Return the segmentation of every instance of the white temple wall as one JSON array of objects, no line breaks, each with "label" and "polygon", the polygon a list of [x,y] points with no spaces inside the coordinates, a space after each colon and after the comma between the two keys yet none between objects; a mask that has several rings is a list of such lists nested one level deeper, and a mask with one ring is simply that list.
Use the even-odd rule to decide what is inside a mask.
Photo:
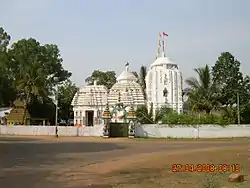
[{"label": "white temple wall", "polygon": [[105,107],[104,105],[100,106],[75,106],[73,107],[74,115],[74,125],[81,125],[79,126],[85,125],[86,121],[86,111],[94,111],[94,125],[99,124],[103,124],[102,115],[104,111]]},{"label": "white temple wall", "polygon": [[[147,87],[146,89],[148,97],[148,105],[149,107],[151,103],[153,103],[154,111],[158,108],[164,105],[166,105],[167,100],[167,104],[179,113],[182,112],[183,105],[182,96],[182,79],[181,72],[178,70],[174,70],[166,69],[162,67],[156,67],[151,70],[149,70],[146,79],[146,83]],[[166,88],[168,92],[167,98],[163,96],[163,91]]]},{"label": "white temple wall", "polygon": [[143,124],[141,125],[137,125],[135,128],[135,135],[139,137],[161,138],[222,138],[243,137],[250,137],[250,125],[245,124],[237,125],[229,125],[225,127],[224,127],[217,125],[197,125],[197,127],[195,127],[189,126],[191,127],[184,126],[178,125],[180,126],[171,127],[167,125],[151,124]]},{"label": "white temple wall", "polygon": [[[231,125],[224,127],[219,126],[215,125],[199,125],[199,127],[184,127],[182,126],[170,127],[167,125],[157,125],[151,124],[149,125],[146,124],[142,125],[137,125],[135,128],[135,133],[137,137],[142,137],[165,138],[219,138],[246,137],[250,137],[250,125]],[[28,125],[20,126],[12,126],[0,125],[0,135],[4,135],[41,136],[55,136],[56,131],[56,126],[26,126]],[[80,127],[62,126],[58,126],[58,135],[61,136],[103,136],[103,131],[104,125],[97,125],[92,127],[86,127],[84,126]]]}]

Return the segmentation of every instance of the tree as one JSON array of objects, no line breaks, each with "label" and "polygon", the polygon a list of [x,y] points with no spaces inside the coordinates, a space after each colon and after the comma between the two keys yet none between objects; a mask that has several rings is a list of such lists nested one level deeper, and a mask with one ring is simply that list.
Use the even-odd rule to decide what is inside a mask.
[{"label": "tree", "polygon": [[9,59],[7,48],[9,44],[10,40],[10,35],[8,35],[6,31],[1,27],[0,28],[0,107],[3,106],[9,106],[14,99],[15,97],[15,92],[13,87],[11,78],[9,77],[9,73],[7,67],[7,66]]},{"label": "tree", "polygon": [[8,34],[4,29],[3,27],[0,27],[0,52],[6,52],[7,50],[7,48],[9,44],[11,38],[9,34],[8,36]]},{"label": "tree", "polygon": [[139,76],[139,82],[142,88],[144,96],[144,99],[146,99],[146,83],[145,79],[147,74],[147,70],[146,66],[141,66]]},{"label": "tree", "polygon": [[189,95],[189,99],[190,105],[193,110],[204,111],[208,114],[214,109],[219,106],[218,99],[218,97],[219,91],[215,81],[213,79],[210,69],[208,65],[206,65],[206,66],[202,68],[194,69],[195,71],[198,75],[198,80],[195,78],[190,78],[186,80],[186,82],[189,86],[191,90],[188,95]]},{"label": "tree", "polygon": [[223,52],[218,58],[218,59],[213,67],[213,74],[215,82],[219,85],[221,89],[220,102],[223,105],[224,113],[229,118],[237,120],[237,108],[235,107],[237,104],[237,94],[239,97],[239,106],[241,118],[242,122],[247,122],[248,120],[246,115],[249,110],[250,87],[250,80],[249,76],[243,76],[242,72],[240,72],[240,63],[231,53],[227,52]]},{"label": "tree", "polygon": [[52,99],[48,97],[43,99],[43,101],[41,101],[34,97],[33,96],[31,102],[28,106],[29,111],[32,117],[45,118],[49,120],[52,124],[55,122],[55,109],[56,111],[55,105]]},{"label": "tree", "polygon": [[237,103],[237,93],[240,93],[241,99],[240,104],[246,103],[249,98],[249,86],[250,80],[248,76],[244,78],[242,73],[240,71],[240,63],[231,53],[227,52],[223,52],[216,62],[214,66],[212,68],[213,78],[215,82],[219,85],[221,89],[221,93],[220,102],[224,105],[232,107],[233,105]]},{"label": "tree", "polygon": [[[25,106],[25,110],[27,110],[27,106],[31,103],[31,99],[34,98],[40,99],[42,101],[52,94],[54,90],[55,85],[68,79],[71,75],[71,73],[63,69],[62,64],[62,60],[60,56],[59,50],[56,45],[46,45],[42,46],[39,42],[32,38],[28,39],[22,39],[13,44],[9,50],[8,53],[11,59],[11,60],[8,64],[9,75],[13,78],[13,82],[18,94],[19,98],[24,99]],[[23,122],[24,124],[25,117],[23,117]]]},{"label": "tree", "polygon": [[58,87],[58,106],[59,110],[58,111],[58,115],[59,119],[66,120],[67,123],[69,119],[72,118],[72,113],[73,111],[71,103],[74,96],[77,91],[77,89],[75,85],[70,81],[67,81],[62,85]]},{"label": "tree", "polygon": [[244,106],[244,107],[241,112],[241,118],[242,116],[241,121],[241,123],[245,124],[249,124],[250,122],[250,115],[249,117],[250,111],[250,101],[245,105]]},{"label": "tree", "polygon": [[151,102],[150,109],[148,109],[147,105],[141,105],[137,107],[136,112],[137,121],[141,123],[142,124],[152,124],[159,123],[165,115],[166,115],[172,111],[170,108],[166,107],[161,107],[161,108],[156,110],[155,115],[153,112],[153,105]]},{"label": "tree", "polygon": [[137,72],[135,71],[132,72],[135,77],[137,78],[137,82],[139,83],[139,76]]},{"label": "tree", "polygon": [[110,71],[102,72],[104,71],[95,70],[89,77],[85,79],[85,82],[89,85],[93,85],[95,80],[96,82],[97,80],[97,84],[99,85],[103,85],[107,87],[109,90],[116,82],[116,73],[114,71]]}]

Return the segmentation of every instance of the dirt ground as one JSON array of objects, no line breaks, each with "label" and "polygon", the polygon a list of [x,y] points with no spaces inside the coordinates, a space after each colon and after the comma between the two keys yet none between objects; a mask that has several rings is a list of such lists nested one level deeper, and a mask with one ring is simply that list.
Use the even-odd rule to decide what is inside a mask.
[{"label": "dirt ground", "polygon": [[[238,188],[250,187],[249,181],[237,184],[228,183],[227,180],[231,170],[229,169],[225,172],[199,172],[172,172],[172,166],[175,164],[188,164],[194,166],[200,164],[213,164],[217,166],[220,164],[229,164],[227,165],[239,164],[241,173],[246,175],[250,174],[250,142],[249,138],[241,139],[213,140],[179,140],[119,139],[86,138],[78,137],[74,138],[34,137],[0,137],[0,185],[4,187],[18,188],[22,187],[39,188],[45,187],[62,188],[70,187],[75,188],[82,188],[86,187],[99,188],[111,187],[116,188],[128,187],[137,188],[141,187],[146,188],[168,187],[181,188],[195,188],[240,187]],[[247,180],[250,178],[246,176]]]}]

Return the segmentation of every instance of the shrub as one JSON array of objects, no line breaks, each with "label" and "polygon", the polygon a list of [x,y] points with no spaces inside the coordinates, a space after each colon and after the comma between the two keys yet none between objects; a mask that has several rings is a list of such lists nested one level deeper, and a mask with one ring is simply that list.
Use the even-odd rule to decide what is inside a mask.
[{"label": "shrub", "polygon": [[161,119],[163,124],[174,125],[181,125],[190,126],[200,124],[209,124],[226,125],[233,123],[230,119],[223,116],[213,115],[202,115],[199,117],[198,115],[180,114],[173,112],[174,113],[169,113],[162,117],[162,119]]}]

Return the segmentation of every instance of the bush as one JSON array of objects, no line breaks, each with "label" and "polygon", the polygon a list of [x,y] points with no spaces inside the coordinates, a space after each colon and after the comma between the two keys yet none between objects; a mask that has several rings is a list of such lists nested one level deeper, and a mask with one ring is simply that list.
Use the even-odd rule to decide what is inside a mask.
[{"label": "bush", "polygon": [[198,115],[180,114],[173,112],[174,113],[169,113],[162,117],[161,121],[163,124],[176,125],[182,125],[189,126],[200,124],[212,124],[223,125],[221,126],[227,125],[233,123],[231,120],[223,116],[213,115],[202,115],[199,117]]}]

